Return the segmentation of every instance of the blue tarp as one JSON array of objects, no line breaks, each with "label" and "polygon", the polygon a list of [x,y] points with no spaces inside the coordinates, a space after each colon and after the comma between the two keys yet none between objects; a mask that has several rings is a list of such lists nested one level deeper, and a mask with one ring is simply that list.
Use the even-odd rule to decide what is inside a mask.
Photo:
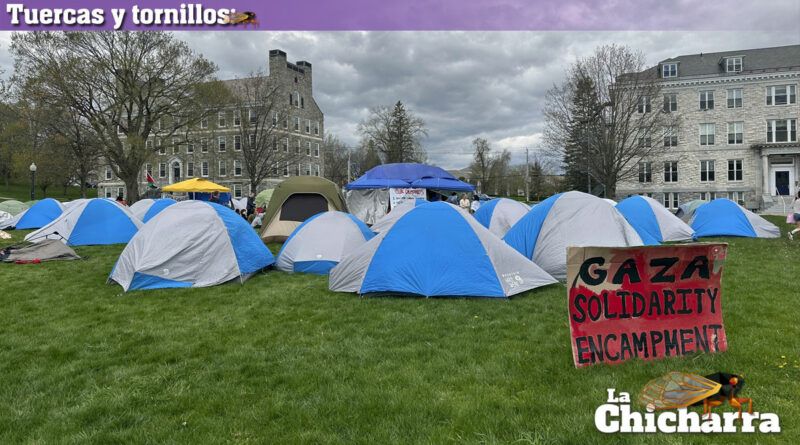
[{"label": "blue tarp", "polygon": [[418,188],[463,191],[475,191],[475,186],[458,180],[441,168],[424,164],[406,163],[377,165],[358,179],[346,185],[347,190],[362,189],[405,188]]},{"label": "blue tarp", "polygon": [[61,204],[52,198],[46,198],[37,202],[23,214],[15,226],[15,229],[37,229],[45,226],[60,216],[63,212]]},{"label": "blue tarp", "polygon": [[657,245],[664,241],[661,229],[659,225],[653,210],[648,202],[640,196],[632,196],[618,203],[616,207],[634,228],[640,236],[645,245]]},{"label": "blue tarp", "polygon": [[168,198],[162,199],[156,199],[147,211],[141,221],[145,223],[155,216],[164,209],[169,206],[176,203],[176,201],[172,199]]},{"label": "blue tarp", "polygon": [[75,223],[68,237],[67,244],[72,246],[91,245],[103,245],[127,243],[139,229],[127,214],[116,204],[112,201],[103,199],[92,199],[82,210]]},{"label": "blue tarp", "polygon": [[736,203],[727,199],[716,199],[700,206],[695,210],[691,226],[695,230],[698,237],[721,236],[731,236],[754,237],[758,236],[753,226],[744,212]]}]

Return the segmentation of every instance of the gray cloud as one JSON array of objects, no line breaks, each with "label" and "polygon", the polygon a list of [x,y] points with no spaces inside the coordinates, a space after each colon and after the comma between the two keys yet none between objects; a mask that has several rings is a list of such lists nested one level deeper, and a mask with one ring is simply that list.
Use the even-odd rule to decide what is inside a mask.
[{"label": "gray cloud", "polygon": [[[524,147],[535,149],[541,136],[543,121],[540,111],[547,90],[562,79],[566,68],[577,58],[589,56],[595,47],[608,43],[624,44],[645,52],[649,65],[677,55],[793,44],[798,44],[798,36],[781,31],[768,32],[748,31],[676,32],[662,31],[590,32],[563,31],[537,32],[180,32],[175,35],[219,66],[219,78],[239,77],[266,67],[268,49],[283,48],[291,61],[306,60],[313,64],[315,99],[325,113],[326,131],[355,146],[359,138],[356,132],[358,122],[368,116],[370,108],[380,105],[392,106],[398,99],[426,121],[430,134],[424,143],[432,162],[447,168],[464,168],[471,160],[471,139],[484,136],[495,148],[511,150],[514,162],[524,162]],[[0,68],[9,73],[14,68],[7,50],[11,33],[0,31]]]}]

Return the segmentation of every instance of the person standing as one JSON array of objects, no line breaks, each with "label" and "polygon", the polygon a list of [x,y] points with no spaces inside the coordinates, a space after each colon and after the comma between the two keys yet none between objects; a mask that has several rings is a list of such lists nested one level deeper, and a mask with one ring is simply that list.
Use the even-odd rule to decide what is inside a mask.
[{"label": "person standing", "polygon": [[209,200],[210,202],[220,204],[219,193],[218,191],[214,191],[211,196],[210,200]]},{"label": "person standing", "polygon": [[447,202],[454,205],[458,205],[458,200],[457,193],[455,192],[453,192],[451,196],[448,198],[446,202]]},{"label": "person standing", "polygon": [[462,193],[462,196],[460,201],[459,202],[459,206],[466,211],[469,211],[470,205],[470,201],[468,198],[466,193]]},{"label": "person standing", "polygon": [[248,197],[247,199],[247,203],[246,207],[247,213],[248,216],[252,215],[255,211],[255,193],[251,192]]},{"label": "person standing", "polygon": [[788,232],[788,237],[793,240],[794,233],[800,232],[800,191],[799,189],[796,195],[791,204],[791,212],[793,212],[793,220],[797,227],[792,230],[793,231]]}]

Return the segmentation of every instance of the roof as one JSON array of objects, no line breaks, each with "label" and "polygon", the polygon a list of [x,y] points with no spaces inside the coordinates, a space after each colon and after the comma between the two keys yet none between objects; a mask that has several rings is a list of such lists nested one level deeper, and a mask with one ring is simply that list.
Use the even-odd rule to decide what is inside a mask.
[{"label": "roof", "polygon": [[407,163],[383,164],[372,168],[359,178],[345,186],[349,190],[357,189],[402,188],[411,187],[418,188],[452,190],[467,191],[475,191],[475,186],[458,180],[453,175],[438,167],[423,164]]},{"label": "roof", "polygon": [[216,191],[219,192],[231,192],[230,188],[222,186],[213,182],[199,178],[194,178],[163,187],[161,191],[170,192],[190,192],[207,193]]},{"label": "roof", "polygon": [[661,61],[658,65],[674,62],[678,62],[678,78],[684,77],[726,74],[725,70],[724,59],[728,57],[742,57],[742,73],[754,73],[768,71],[781,71],[795,69],[800,69],[800,45],[789,45],[784,46],[754,49],[738,50],[710,53],[683,55]]}]

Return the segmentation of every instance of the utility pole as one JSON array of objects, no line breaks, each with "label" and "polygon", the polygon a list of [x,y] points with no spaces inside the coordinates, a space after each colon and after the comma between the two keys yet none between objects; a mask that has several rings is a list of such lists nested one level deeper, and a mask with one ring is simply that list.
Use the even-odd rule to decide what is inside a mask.
[{"label": "utility pole", "polygon": [[530,200],[529,187],[529,150],[530,149],[526,148],[526,156],[525,183],[525,200],[528,201]]},{"label": "utility pole", "polygon": [[591,134],[588,128],[586,130],[586,142],[587,146],[586,161],[587,188],[587,193],[591,194],[591,187],[590,164],[590,136]]},{"label": "utility pole", "polygon": [[347,179],[346,183],[352,182],[351,181],[351,147],[348,146],[348,152],[347,171]]}]

